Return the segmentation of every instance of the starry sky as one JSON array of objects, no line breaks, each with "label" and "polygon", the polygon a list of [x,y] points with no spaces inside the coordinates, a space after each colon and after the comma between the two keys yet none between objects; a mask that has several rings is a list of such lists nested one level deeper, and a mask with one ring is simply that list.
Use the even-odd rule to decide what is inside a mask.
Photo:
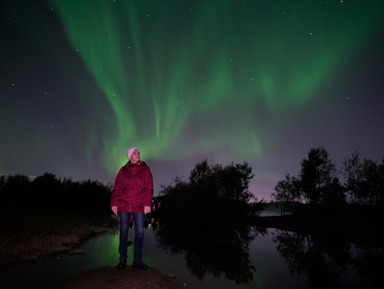
[{"label": "starry sky", "polygon": [[380,161],[384,155],[384,23],[384,1],[338,0],[283,0],[265,1],[233,0],[212,1],[110,0],[2,0],[0,4],[1,21],[0,104],[0,173],[36,176],[49,172],[60,178],[70,178],[74,180],[97,180],[104,183],[112,183],[120,167],[126,163],[126,150],[130,147],[140,147],[142,159],[152,168],[156,193],[176,177],[187,178],[194,165],[206,158],[210,164],[249,163],[255,175],[249,188],[258,199],[269,200],[274,187],[286,174],[297,175],[302,161],[310,149],[324,146],[339,168],[343,159],[358,150],[362,158]]}]

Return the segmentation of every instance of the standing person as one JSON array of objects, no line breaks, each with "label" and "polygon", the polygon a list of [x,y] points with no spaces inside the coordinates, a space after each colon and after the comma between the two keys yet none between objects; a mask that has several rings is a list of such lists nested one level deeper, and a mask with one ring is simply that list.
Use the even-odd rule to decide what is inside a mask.
[{"label": "standing person", "polygon": [[148,268],[142,259],[142,253],[144,237],[144,222],[145,214],[150,213],[153,194],[153,179],[150,169],[145,162],[140,160],[140,152],[138,148],[134,147],[127,150],[128,162],[119,171],[116,177],[111,197],[111,208],[114,213],[120,217],[120,233],[119,248],[120,260],[117,266],[118,270],[126,267],[128,258],[127,251],[129,224],[133,218],[135,232],[133,264],[133,268],[144,269]]}]

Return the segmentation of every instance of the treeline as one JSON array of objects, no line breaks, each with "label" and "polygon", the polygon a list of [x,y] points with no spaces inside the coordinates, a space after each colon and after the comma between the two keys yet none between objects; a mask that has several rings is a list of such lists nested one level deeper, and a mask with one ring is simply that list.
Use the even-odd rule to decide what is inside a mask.
[{"label": "treeline", "polygon": [[21,208],[32,208],[41,209],[45,208],[54,209],[61,209],[85,215],[100,216],[106,216],[112,214],[109,206],[112,187],[110,184],[105,185],[97,181],[86,180],[84,181],[74,181],[68,178],[60,179],[50,173],[46,173],[31,180],[28,176],[22,174],[10,176],[0,176],[0,193],[1,203],[4,208],[15,208],[15,206]]},{"label": "treeline", "polygon": [[189,177],[185,180],[176,177],[170,185],[166,186],[162,186],[158,197],[155,198],[156,214],[163,217],[170,216],[175,220],[175,216],[180,219],[191,219],[202,218],[209,219],[218,217],[232,219],[241,217],[246,218],[258,216],[265,206],[264,200],[258,201],[248,189],[249,183],[253,176],[252,169],[246,162],[242,163],[235,163],[225,166],[219,164],[213,165],[208,164],[207,160],[203,160],[195,165],[191,171]]},{"label": "treeline", "polygon": [[340,168],[337,168],[335,162],[331,159],[329,154],[325,148],[323,146],[309,150],[307,158],[301,160],[301,170],[297,176],[291,176],[288,172],[285,176],[285,179],[277,183],[272,194],[272,200],[281,204],[281,213],[284,214],[286,210],[295,211],[304,207],[313,209],[320,208],[333,208],[337,209],[349,207],[350,208],[366,208],[378,210],[384,206],[384,158],[378,163],[369,159],[362,159],[358,151],[356,151],[350,156],[344,159]]}]

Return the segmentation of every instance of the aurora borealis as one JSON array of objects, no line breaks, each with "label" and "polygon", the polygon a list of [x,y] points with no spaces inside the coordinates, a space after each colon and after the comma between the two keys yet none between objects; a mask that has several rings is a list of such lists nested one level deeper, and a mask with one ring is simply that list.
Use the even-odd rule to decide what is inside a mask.
[{"label": "aurora borealis", "polygon": [[211,163],[249,162],[255,174],[251,189],[258,198],[269,198],[274,186],[288,172],[295,174],[309,149],[323,145],[337,164],[358,149],[362,157],[378,160],[384,156],[384,139],[382,131],[384,100],[384,2],[380,0],[366,1],[283,1],[256,1],[240,0],[206,1],[61,0],[17,1],[5,0],[1,5],[1,68],[0,99],[1,111],[0,172],[36,175],[51,172],[58,176],[76,179],[97,179],[103,182],[112,182],[120,166],[125,163],[127,147],[137,146],[141,149],[142,157],[152,169],[156,188],[178,176],[186,178],[195,164],[205,158]]}]

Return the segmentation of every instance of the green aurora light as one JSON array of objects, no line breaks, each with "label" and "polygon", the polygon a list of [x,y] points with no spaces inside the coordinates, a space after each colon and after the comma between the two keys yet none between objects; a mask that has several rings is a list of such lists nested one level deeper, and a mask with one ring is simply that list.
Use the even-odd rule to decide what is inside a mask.
[{"label": "green aurora light", "polygon": [[[260,125],[260,114],[274,117],[302,109],[318,96],[318,92],[366,42],[375,32],[375,28],[382,15],[383,4],[378,2],[356,1],[253,1],[132,1],[80,0],[72,1],[50,0],[59,15],[68,39],[108,101],[109,107],[97,108],[105,124],[103,131],[92,129],[93,118],[89,120],[89,140],[95,140],[101,136],[103,149],[102,161],[110,172],[115,173],[117,168],[126,161],[122,153],[130,146],[140,146],[146,157],[156,159],[166,154],[171,158],[191,156],[203,151],[208,155],[216,151],[219,159],[235,146],[244,158],[262,156],[264,146],[257,129]],[[95,141],[89,141],[87,150],[91,156],[96,147]],[[101,100],[92,99],[97,103]]]}]

